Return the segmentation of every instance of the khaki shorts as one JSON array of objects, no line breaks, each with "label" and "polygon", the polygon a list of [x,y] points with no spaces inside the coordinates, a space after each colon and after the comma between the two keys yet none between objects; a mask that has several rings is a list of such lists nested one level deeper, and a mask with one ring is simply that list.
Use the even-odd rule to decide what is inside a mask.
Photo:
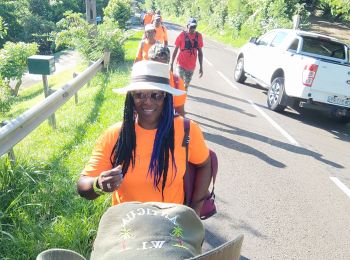
[{"label": "khaki shorts", "polygon": [[188,87],[190,84],[194,71],[192,70],[193,71],[189,70],[186,70],[179,66],[177,66],[178,74],[182,79],[183,79],[186,90],[187,92]]}]

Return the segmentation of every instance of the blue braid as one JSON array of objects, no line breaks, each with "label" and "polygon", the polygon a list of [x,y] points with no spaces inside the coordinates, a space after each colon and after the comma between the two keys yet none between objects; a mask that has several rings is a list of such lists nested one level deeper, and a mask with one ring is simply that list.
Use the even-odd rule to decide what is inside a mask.
[{"label": "blue braid", "polygon": [[[148,172],[153,178],[153,186],[159,190],[158,185],[162,176],[164,169],[165,165],[168,166],[168,163],[163,160],[169,157],[166,154],[169,154],[169,144],[168,140],[167,140],[173,126],[174,116],[173,103],[173,99],[171,94],[167,94],[164,102],[162,114],[158,125],[152,153],[151,160],[149,166]],[[171,155],[172,155],[173,166],[176,168],[174,154],[172,151]]]}]

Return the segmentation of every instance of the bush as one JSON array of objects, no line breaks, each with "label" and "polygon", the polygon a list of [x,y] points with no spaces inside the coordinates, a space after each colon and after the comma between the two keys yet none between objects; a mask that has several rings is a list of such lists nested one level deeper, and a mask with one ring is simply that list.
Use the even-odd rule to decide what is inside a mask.
[{"label": "bush", "polygon": [[0,75],[8,86],[10,79],[18,80],[14,89],[11,90],[11,94],[14,96],[17,96],[20,86],[22,82],[21,80],[23,75],[27,70],[28,65],[27,64],[27,58],[37,53],[38,51],[38,45],[35,43],[30,43],[17,42],[19,43],[6,42],[3,49],[0,52]]},{"label": "bush", "polygon": [[97,26],[98,34],[96,38],[97,42],[97,49],[100,55],[104,50],[109,50],[111,53],[111,58],[120,61],[124,61],[124,50],[123,45],[124,33],[119,29],[118,28],[118,23],[114,21],[111,19],[107,18],[103,23]]},{"label": "bush", "polygon": [[64,18],[57,22],[57,27],[60,31],[57,33],[53,34],[55,41],[56,48],[64,46],[72,47],[78,51],[83,57],[86,61],[92,60],[91,53],[94,48],[93,41],[94,29],[93,25],[89,24],[85,21],[80,13],[74,13],[70,11],[64,13]]},{"label": "bush", "polygon": [[118,22],[118,27],[121,29],[125,29],[127,21],[130,19],[131,15],[131,1],[129,0],[110,0],[107,6],[104,10],[104,14],[105,16]]},{"label": "bush", "polygon": [[0,114],[4,114],[10,110],[14,99],[11,95],[10,91],[10,87],[6,85],[2,79],[0,77]]},{"label": "bush", "polygon": [[124,60],[124,51],[123,46],[124,36],[124,32],[118,28],[118,23],[112,19],[106,18],[103,23],[96,26],[89,24],[82,18],[80,14],[69,12],[65,14],[65,18],[57,23],[57,28],[63,29],[55,35],[55,42],[58,47],[64,45],[72,47],[78,51],[87,61],[91,60],[95,60],[101,57],[104,51],[107,50],[111,51],[111,57],[120,60]]}]

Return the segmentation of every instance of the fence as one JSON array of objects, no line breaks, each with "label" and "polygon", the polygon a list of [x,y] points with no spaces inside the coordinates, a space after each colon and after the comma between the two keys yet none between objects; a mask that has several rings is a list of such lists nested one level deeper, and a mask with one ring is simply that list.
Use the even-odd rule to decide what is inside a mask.
[{"label": "fence", "polygon": [[49,117],[74,95],[76,94],[78,90],[94,77],[96,73],[102,69],[103,63],[103,59],[101,58],[88,67],[86,70],[70,81],[61,88],[53,93],[40,103],[31,108],[15,119],[11,120],[7,124],[0,128],[0,156],[6,153],[9,153],[11,162],[15,159],[12,148],[14,146],[30,133]]}]

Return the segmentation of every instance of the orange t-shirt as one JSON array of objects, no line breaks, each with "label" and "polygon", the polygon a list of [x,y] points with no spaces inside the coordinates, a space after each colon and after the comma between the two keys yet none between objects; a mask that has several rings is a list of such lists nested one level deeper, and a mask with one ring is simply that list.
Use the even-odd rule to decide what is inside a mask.
[{"label": "orange t-shirt", "polygon": [[[162,180],[160,182],[160,190],[153,187],[153,179],[148,173],[148,169],[152,153],[156,130],[148,130],[144,129],[135,122],[136,145],[135,167],[130,166],[118,190],[112,193],[112,204],[115,205],[123,202],[132,201],[137,201],[144,202],[153,201],[162,202],[161,186]],[[184,198],[184,187],[183,178],[185,173],[186,163],[186,149],[182,145],[184,134],[184,119],[179,116],[174,118],[174,147],[174,153],[176,166],[176,170],[172,166],[171,154],[169,157],[169,168],[166,185],[164,189],[164,202],[183,204]],[[99,139],[94,149],[91,158],[81,174],[95,177],[100,175],[102,171],[110,170],[112,167],[110,160],[112,150],[118,138],[121,126],[121,123],[117,123],[108,129]],[[191,120],[190,133],[190,139],[188,151],[188,161],[195,164],[202,164],[209,156],[209,151],[205,143],[203,135],[198,125]]]},{"label": "orange t-shirt", "polygon": [[[174,76],[173,72],[170,71],[170,77],[169,81],[171,86],[174,88],[181,90],[186,91],[182,78],[176,75]],[[185,94],[184,94],[180,96],[173,96],[173,103],[174,107],[177,107],[182,106],[185,104],[187,95]]]},{"label": "orange t-shirt", "polygon": [[163,26],[163,25],[159,25],[161,26],[156,27],[156,32],[155,39],[160,42],[164,44],[165,41],[168,41],[167,31],[166,27]]},{"label": "orange t-shirt", "polygon": [[142,40],[139,45],[136,58],[136,61],[147,60],[148,60],[148,52],[151,46],[158,42],[157,41],[153,44],[150,43],[146,40]]}]

